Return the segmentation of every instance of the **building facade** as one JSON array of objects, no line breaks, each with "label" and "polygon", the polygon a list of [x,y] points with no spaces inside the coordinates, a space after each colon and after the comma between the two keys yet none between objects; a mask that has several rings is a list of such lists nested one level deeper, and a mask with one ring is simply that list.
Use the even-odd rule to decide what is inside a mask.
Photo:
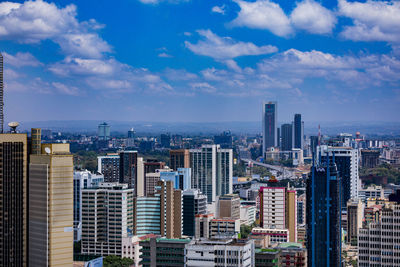
[{"label": "building facade", "polygon": [[178,168],[190,168],[190,154],[189,150],[185,149],[181,149],[177,150],[170,150],[170,168],[174,170],[178,170]]},{"label": "building facade", "polygon": [[201,214],[206,214],[207,210],[207,200],[206,196],[200,193],[200,190],[196,189],[191,189],[183,191],[183,201],[182,205],[183,221],[182,228],[183,235],[188,236],[195,236],[195,216]]},{"label": "building facade", "polygon": [[280,134],[281,132],[281,150],[284,151],[291,151],[293,147],[293,129],[292,124],[282,124]]},{"label": "building facade", "polygon": [[268,148],[275,147],[277,146],[278,140],[277,127],[278,129],[277,120],[277,102],[264,102],[263,105],[262,114],[262,118],[263,140],[263,149],[262,154],[264,155]]},{"label": "building facade", "polygon": [[112,154],[114,155],[98,156],[98,173],[99,173],[103,174],[105,183],[106,182],[119,182],[120,176],[120,172],[119,174],[120,168],[120,156],[117,154]]}]

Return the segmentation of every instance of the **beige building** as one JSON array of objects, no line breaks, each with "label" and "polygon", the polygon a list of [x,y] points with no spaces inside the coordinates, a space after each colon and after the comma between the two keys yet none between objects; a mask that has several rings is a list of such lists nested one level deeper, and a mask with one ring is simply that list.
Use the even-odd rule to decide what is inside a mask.
[{"label": "beige building", "polygon": [[179,169],[177,168],[190,168],[190,154],[189,150],[185,149],[181,149],[177,150],[170,150],[170,168],[176,171]]},{"label": "beige building", "polygon": [[11,133],[13,134],[0,134],[0,234],[0,266],[8,267],[17,266],[27,266],[27,182],[27,134]]},{"label": "beige building", "polygon": [[218,208],[219,218],[228,218],[236,220],[236,219],[240,219],[240,199],[238,195],[232,194],[226,194],[228,195],[221,196],[219,197],[218,204]]},{"label": "beige building", "polygon": [[364,205],[361,199],[352,200],[352,199],[348,201],[347,206],[347,242],[351,244],[352,245],[357,246],[358,236],[359,230],[363,225],[362,226],[364,215]]},{"label": "beige building", "polygon": [[286,197],[287,198],[285,211],[286,215],[286,227],[289,231],[289,242],[297,242],[297,194],[295,190],[287,190]]},{"label": "beige building", "polygon": [[30,156],[29,177],[29,266],[73,266],[73,157],[70,153],[69,148],[69,144],[42,144],[41,149],[41,154],[34,154]]}]

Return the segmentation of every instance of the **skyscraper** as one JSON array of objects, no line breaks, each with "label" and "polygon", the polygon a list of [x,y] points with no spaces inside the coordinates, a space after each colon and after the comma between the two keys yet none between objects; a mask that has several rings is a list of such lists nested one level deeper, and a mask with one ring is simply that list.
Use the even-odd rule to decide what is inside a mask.
[{"label": "skyscraper", "polygon": [[137,182],[137,175],[138,159],[138,155],[137,151],[120,151],[119,154],[119,182],[122,183],[128,184],[129,188],[133,188],[135,189]]},{"label": "skyscraper", "polygon": [[281,136],[281,150],[284,151],[291,151],[293,147],[293,142],[292,144],[293,137],[292,124],[283,124],[281,127],[281,132],[280,130]]},{"label": "skyscraper", "polygon": [[120,168],[120,156],[117,154],[109,154],[105,156],[98,156],[98,172],[104,175],[104,181],[107,182],[119,182],[120,176],[120,172],[119,174]]},{"label": "skyscraper", "polygon": [[105,122],[98,125],[98,136],[100,140],[109,140],[110,136],[110,126]]},{"label": "skyscraper", "polygon": [[3,99],[4,91],[4,80],[3,82],[4,76],[3,60],[3,56],[0,51],[0,133],[4,133],[4,103]]},{"label": "skyscraper", "polygon": [[293,147],[296,148],[303,149],[304,129],[304,124],[301,119],[301,114],[296,114],[294,115],[293,130],[293,138],[294,142],[293,143]]},{"label": "skyscraper", "polygon": [[73,262],[73,161],[73,157],[69,150],[69,144],[42,144],[42,149],[41,154],[35,154],[30,156],[29,174],[29,266],[72,266]]},{"label": "skyscraper", "polygon": [[181,149],[179,150],[170,150],[170,168],[176,171],[179,168],[190,168],[190,155],[189,150],[185,149]]},{"label": "skyscraper", "polygon": [[233,171],[233,153],[232,149],[221,149],[219,145],[202,145],[201,149],[190,149],[190,167],[192,171],[192,188],[200,189],[202,193],[206,195],[208,199],[208,202],[212,202],[216,200],[216,196],[231,194],[233,189],[233,183],[232,179]]},{"label": "skyscraper", "polygon": [[130,128],[132,129],[128,130],[128,139],[134,139],[135,137],[135,133],[134,128]]},{"label": "skyscraper", "polygon": [[206,196],[200,193],[200,190],[196,189],[191,189],[183,191],[183,205],[182,203],[183,223],[182,225],[183,229],[183,235],[191,236],[195,236],[195,215],[202,214],[206,214],[207,210],[207,200]]},{"label": "skyscraper", "polygon": [[326,162],[319,163],[319,165],[312,167],[311,174],[307,180],[306,193],[306,207],[307,234],[308,266],[312,267],[323,266],[341,266],[341,201],[340,196],[341,184],[341,179],[337,172],[336,164],[328,156]]},{"label": "skyscraper", "polygon": [[10,134],[0,134],[0,266],[8,267],[21,266],[27,266],[27,174],[27,134],[22,134],[12,133]]},{"label": "skyscraper", "polygon": [[268,148],[272,147],[276,147],[278,142],[277,137],[278,139],[277,130],[277,102],[264,102],[263,105],[262,117],[263,137],[263,149],[262,153],[264,156],[264,154]]}]

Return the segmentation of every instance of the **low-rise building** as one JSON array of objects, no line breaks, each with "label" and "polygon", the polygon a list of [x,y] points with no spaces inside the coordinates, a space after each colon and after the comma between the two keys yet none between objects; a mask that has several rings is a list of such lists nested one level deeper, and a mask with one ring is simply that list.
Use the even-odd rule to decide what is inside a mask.
[{"label": "low-rise building", "polygon": [[258,227],[252,229],[251,235],[261,235],[270,236],[270,241],[272,245],[274,243],[289,242],[289,230],[287,229],[274,229],[258,228]]},{"label": "low-rise building", "polygon": [[256,249],[255,254],[255,267],[277,267],[282,266],[281,263],[281,253],[279,249],[273,248],[264,248],[260,249]]}]

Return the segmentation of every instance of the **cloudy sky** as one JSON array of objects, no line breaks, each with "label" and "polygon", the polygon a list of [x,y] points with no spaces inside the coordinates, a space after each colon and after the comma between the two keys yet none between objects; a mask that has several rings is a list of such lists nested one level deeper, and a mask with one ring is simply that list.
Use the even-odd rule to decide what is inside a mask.
[{"label": "cloudy sky", "polygon": [[298,1],[240,0],[86,0],[82,1],[26,1],[0,3],[0,46],[5,62],[5,97],[6,121],[69,120],[97,119],[102,120],[197,122],[208,121],[260,121],[262,101],[278,100],[278,121],[290,121],[293,113],[302,113],[306,121],[400,121],[400,1],[326,1],[302,0]]}]

